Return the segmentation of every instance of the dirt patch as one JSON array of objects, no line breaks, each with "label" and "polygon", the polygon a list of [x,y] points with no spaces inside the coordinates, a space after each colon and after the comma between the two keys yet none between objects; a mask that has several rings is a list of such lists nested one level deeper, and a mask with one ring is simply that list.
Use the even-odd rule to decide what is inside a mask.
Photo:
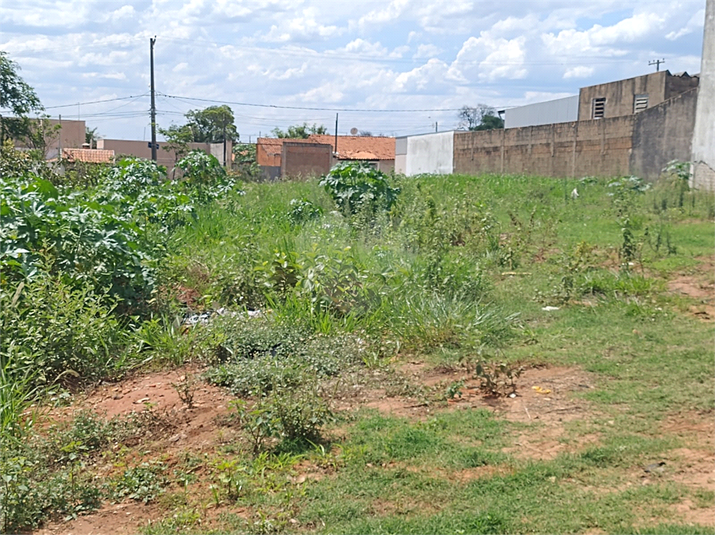
[{"label": "dirt patch", "polygon": [[668,289],[674,293],[679,293],[697,299],[707,300],[712,299],[715,295],[715,285],[710,281],[697,276],[680,276],[668,282]]},{"label": "dirt patch", "polygon": [[668,416],[661,425],[664,435],[674,435],[681,438],[686,447],[676,449],[669,452],[669,468],[664,471],[665,475],[676,482],[684,484],[693,489],[700,489],[715,492],[715,421],[712,413],[687,413]]},{"label": "dirt patch", "polygon": [[713,527],[715,524],[715,510],[711,507],[697,507],[690,499],[686,499],[681,502],[673,506],[673,512],[687,524],[694,524]]},{"label": "dirt patch", "polygon": [[692,270],[686,273],[681,273],[668,282],[668,288],[671,293],[686,296],[699,302],[689,307],[690,313],[704,321],[715,321],[715,258],[711,257],[699,258],[701,263]]},{"label": "dirt patch", "polygon": [[140,528],[146,525],[148,521],[161,516],[160,512],[151,506],[135,502],[126,502],[117,504],[107,504],[93,514],[86,516],[82,516],[68,522],[53,523],[36,532],[39,535],[103,535],[109,533],[119,535],[130,535],[138,533]]},{"label": "dirt patch", "polygon": [[578,368],[556,367],[533,368],[525,371],[516,381],[517,389],[514,397],[495,398],[485,397],[479,388],[479,380],[471,377],[462,370],[454,370],[443,368],[428,368],[411,362],[408,366],[401,369],[410,371],[419,382],[438,391],[446,388],[458,380],[465,383],[455,398],[448,403],[448,408],[455,409],[468,407],[475,408],[488,408],[498,415],[511,421],[522,422],[560,423],[585,417],[588,410],[586,402],[575,398],[570,394],[594,388],[594,377]]},{"label": "dirt patch", "polygon": [[[456,370],[445,368],[428,368],[424,363],[410,362],[400,368],[402,372],[411,375],[414,379],[438,392],[445,391],[450,384],[461,380],[464,384],[456,398],[449,401],[445,407],[435,406],[431,411],[475,408],[490,409],[496,416],[515,422],[535,424],[538,429],[531,429],[516,438],[513,446],[503,450],[518,457],[545,460],[551,459],[564,452],[575,451],[600,440],[597,434],[588,434],[577,437],[569,437],[564,427],[565,422],[577,420],[586,420],[595,416],[586,401],[576,398],[573,393],[594,388],[595,377],[577,368],[559,367],[531,368],[525,371],[517,380],[517,389],[514,397],[496,398],[485,397],[479,388],[479,381],[465,374],[463,370]],[[419,408],[398,397],[373,402],[372,406],[386,413],[403,416],[428,414],[429,408]]]}]

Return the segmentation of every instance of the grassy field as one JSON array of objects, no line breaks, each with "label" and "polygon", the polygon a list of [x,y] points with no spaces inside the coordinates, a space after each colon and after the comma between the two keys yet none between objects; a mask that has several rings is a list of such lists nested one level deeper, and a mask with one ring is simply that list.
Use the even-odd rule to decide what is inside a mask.
[{"label": "grassy field", "polygon": [[[440,176],[365,178],[358,173],[322,187],[318,181],[240,184],[195,205],[192,217],[170,228],[148,225],[146,239],[156,251],[155,288],[146,311],[112,309],[113,333],[125,336],[85,381],[65,371],[39,399],[30,385],[21,392],[32,405],[17,422],[12,447],[3,446],[4,489],[0,491],[6,530],[44,529],[46,533],[109,531],[119,533],[689,533],[715,533],[715,455],[713,327],[715,316],[715,203],[712,195],[689,191],[676,175],[649,187],[634,179],[559,180],[516,176]],[[7,299],[22,295],[14,278]],[[32,410],[34,425],[25,425]]]}]

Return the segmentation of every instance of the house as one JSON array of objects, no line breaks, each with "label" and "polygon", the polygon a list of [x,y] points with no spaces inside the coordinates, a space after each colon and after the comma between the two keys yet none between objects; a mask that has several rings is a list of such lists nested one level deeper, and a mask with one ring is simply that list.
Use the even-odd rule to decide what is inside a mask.
[{"label": "house", "polygon": [[[151,143],[146,141],[132,140],[106,139],[104,138],[97,140],[97,149],[112,150],[117,156],[132,156],[147,159],[151,159]],[[188,150],[201,150],[216,157],[223,166],[224,164],[224,143],[188,143]],[[170,170],[174,165],[177,160],[175,151],[167,149],[167,142],[157,142],[158,147],[157,154],[157,164],[165,166]],[[226,159],[230,162],[232,151],[232,144],[229,140],[226,145]]]},{"label": "house", "polygon": [[337,136],[337,147],[335,136],[314,134],[305,139],[275,138],[258,138],[256,148],[257,163],[261,167],[265,178],[272,179],[279,177],[294,177],[326,174],[332,166],[341,161],[357,161],[365,163],[385,172],[391,172],[395,166],[395,138],[378,136]]}]

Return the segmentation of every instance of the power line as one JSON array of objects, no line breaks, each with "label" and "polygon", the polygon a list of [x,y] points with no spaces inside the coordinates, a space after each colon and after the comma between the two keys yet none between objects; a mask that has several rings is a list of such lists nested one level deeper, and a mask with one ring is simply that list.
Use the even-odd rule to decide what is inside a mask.
[{"label": "power line", "polygon": [[172,95],[160,93],[161,96],[180,100],[232,105],[265,108],[313,111],[346,112],[373,113],[398,113],[409,112],[413,113],[418,112],[452,112],[459,111],[460,108],[404,109],[372,109],[338,108],[299,106],[293,106],[270,104],[263,104],[240,102],[225,101],[201,98]]},{"label": "power line", "polygon": [[45,107],[45,109],[54,109],[72,107],[79,105],[87,105],[125,100],[141,98],[148,94],[148,92],[141,95],[123,97],[119,97],[107,99],[83,102],[77,102],[69,104],[62,105],[50,106]]}]

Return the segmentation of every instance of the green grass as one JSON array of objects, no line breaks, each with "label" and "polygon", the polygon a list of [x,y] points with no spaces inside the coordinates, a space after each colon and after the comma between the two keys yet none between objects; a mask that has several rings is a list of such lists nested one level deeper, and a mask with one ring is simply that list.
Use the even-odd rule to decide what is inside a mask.
[{"label": "green grass", "polygon": [[[166,509],[164,519],[145,526],[145,533],[210,532],[447,533],[712,533],[712,528],[686,525],[674,507],[686,499],[705,509],[713,493],[674,481],[672,474],[682,466],[675,449],[693,446],[694,438],[665,433],[662,424],[669,419],[713,416],[713,327],[686,312],[697,300],[668,293],[667,281],[681,272],[706,279],[702,262],[715,248],[713,196],[687,192],[682,200],[663,184],[641,194],[618,193],[601,179],[587,181],[489,175],[390,179],[402,191],[391,211],[343,216],[317,181],[244,185],[245,196],[237,195],[197,208],[197,218],[166,236],[166,256],[159,272],[169,310],[179,317],[186,311],[168,289],[179,287],[195,296],[194,309],[263,310],[264,318],[224,317],[188,336],[172,326],[168,309],[163,319],[144,322],[134,334],[168,366],[195,360],[208,368],[207,377],[244,398],[282,388],[305,389],[304,377],[324,383],[324,397],[341,396],[357,387],[418,397],[429,405],[419,418],[400,418],[357,407],[321,428],[321,440],[288,444],[275,432],[265,451],[254,461],[244,436],[177,470],[200,473],[203,480],[183,484],[169,473],[145,485]],[[444,399],[444,385],[431,390],[400,377],[394,367],[413,360],[464,371],[463,364],[478,361],[569,367],[588,375],[592,387],[565,394],[586,408],[576,421],[512,422],[487,409],[453,410]],[[559,441],[560,453],[543,461],[522,454],[518,440],[543,436]],[[292,199],[308,199],[323,215],[300,222],[290,217]],[[643,466],[667,458],[665,473],[644,476]],[[295,483],[304,466],[318,466],[321,477]],[[623,227],[631,229],[634,246],[630,253]],[[574,187],[580,192],[577,202],[563,200]],[[125,467],[124,475],[138,475],[138,465]]]}]

